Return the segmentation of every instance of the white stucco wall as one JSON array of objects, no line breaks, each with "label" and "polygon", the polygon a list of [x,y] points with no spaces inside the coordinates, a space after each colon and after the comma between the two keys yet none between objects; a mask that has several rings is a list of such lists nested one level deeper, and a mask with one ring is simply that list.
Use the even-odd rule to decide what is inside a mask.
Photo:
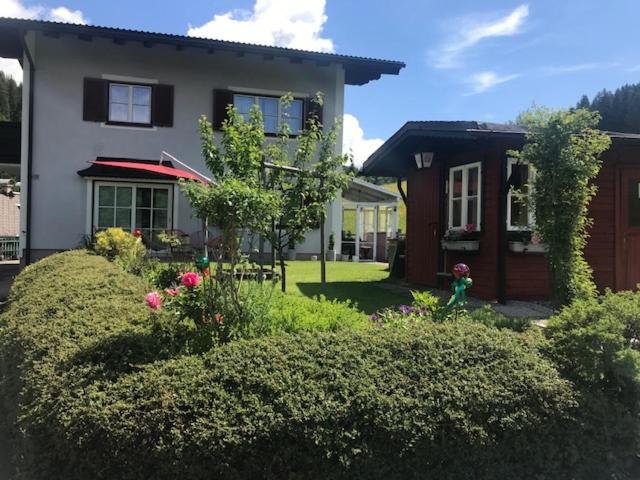
[{"label": "white stucco wall", "polygon": [[[134,42],[119,46],[110,40],[95,38],[91,41],[83,41],[69,35],[54,39],[30,32],[31,44],[36,64],[34,109],[31,243],[34,250],[53,250],[73,248],[80,243],[85,232],[88,205],[87,182],[75,173],[87,167],[97,156],[158,159],[164,149],[201,172],[207,171],[200,157],[200,146],[196,122],[201,114],[211,117],[213,89],[244,89],[258,93],[282,94],[289,91],[310,96],[319,90],[325,94],[324,122],[335,117],[342,119],[344,92],[344,73],[341,65],[318,66],[315,62],[293,63],[286,59],[265,60],[262,56],[252,55],[239,56],[224,52],[209,53],[199,49],[177,51],[175,47],[157,45],[149,48]],[[174,86],[174,126],[170,128],[135,128],[106,126],[99,123],[83,121],[83,81],[85,77],[102,78],[105,74],[146,79]],[[184,198],[179,202],[177,227],[189,233],[199,229],[199,222],[191,217],[189,206]],[[339,240],[340,218],[335,218],[340,212],[339,199],[331,209],[327,223],[327,237],[332,230]],[[308,235],[308,240],[297,248],[299,252],[319,253],[319,239],[317,233]],[[23,131],[23,161],[22,184],[26,186],[26,127]],[[25,98],[28,91],[28,73],[25,67]],[[336,148],[340,152],[342,140],[340,135]],[[25,125],[28,102],[24,102]]]}]

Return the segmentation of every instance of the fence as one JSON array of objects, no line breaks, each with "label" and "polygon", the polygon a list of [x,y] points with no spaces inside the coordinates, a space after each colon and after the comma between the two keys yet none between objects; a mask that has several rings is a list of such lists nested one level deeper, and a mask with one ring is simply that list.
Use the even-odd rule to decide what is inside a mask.
[{"label": "fence", "polygon": [[19,237],[0,237],[0,260],[14,260],[18,258],[19,248]]}]

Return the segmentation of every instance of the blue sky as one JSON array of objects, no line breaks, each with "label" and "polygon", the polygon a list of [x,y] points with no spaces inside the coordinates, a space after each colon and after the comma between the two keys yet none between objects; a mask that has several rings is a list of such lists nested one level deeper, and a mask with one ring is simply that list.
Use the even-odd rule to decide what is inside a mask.
[{"label": "blue sky", "polygon": [[360,160],[408,120],[449,119],[506,122],[534,103],[554,107],[572,106],[584,92],[591,97],[602,88],[614,89],[622,84],[640,82],[640,2],[632,0],[532,0],[528,2],[491,0],[483,1],[453,0],[326,0],[192,0],[180,3],[166,0],[110,1],[46,0],[0,0],[0,13],[147,30],[242,40],[404,61],[408,66],[397,76],[385,76],[380,80],[361,87],[347,87],[345,107],[345,138]]}]

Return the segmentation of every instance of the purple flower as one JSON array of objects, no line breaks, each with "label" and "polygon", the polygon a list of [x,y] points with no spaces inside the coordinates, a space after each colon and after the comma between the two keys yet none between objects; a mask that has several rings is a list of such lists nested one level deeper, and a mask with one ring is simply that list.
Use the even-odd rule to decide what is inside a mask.
[{"label": "purple flower", "polygon": [[405,305],[400,305],[399,307],[399,311],[404,314],[409,314],[415,311],[415,308],[411,306]]},{"label": "purple flower", "polygon": [[370,321],[375,322],[377,322],[379,320],[379,316],[378,315],[374,313],[375,314],[370,315]]}]

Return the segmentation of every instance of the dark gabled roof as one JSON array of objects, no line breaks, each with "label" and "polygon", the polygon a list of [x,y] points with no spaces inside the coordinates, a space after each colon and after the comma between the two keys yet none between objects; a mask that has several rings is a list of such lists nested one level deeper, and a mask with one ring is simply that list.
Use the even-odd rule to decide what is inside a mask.
[{"label": "dark gabled roof", "polygon": [[[527,132],[523,127],[513,124],[505,124],[471,121],[410,121],[405,124],[371,155],[364,163],[361,173],[367,176],[395,176],[404,175],[413,164],[413,160],[409,156],[416,152],[411,149],[419,144],[419,139],[429,139],[442,147],[449,147],[453,145],[450,139],[457,139],[459,143],[489,137],[504,137],[523,140]],[[640,134],[615,132],[606,132],[615,142],[640,143]]]},{"label": "dark gabled roof", "polygon": [[379,78],[384,74],[396,75],[406,66],[403,62],[338,54],[314,52],[290,48],[217,40],[179,35],[101,26],[83,25],[37,20],[30,20],[0,17],[0,57],[21,58],[22,47],[20,34],[24,31],[35,30],[54,35],[67,34],[76,35],[84,39],[94,37],[106,37],[118,42],[137,41],[149,46],[156,44],[165,44],[174,45],[179,48],[201,48],[211,52],[216,50],[263,55],[267,58],[286,57],[295,62],[306,60],[317,62],[321,64],[338,63],[345,68],[345,82],[350,85],[362,85]]}]

